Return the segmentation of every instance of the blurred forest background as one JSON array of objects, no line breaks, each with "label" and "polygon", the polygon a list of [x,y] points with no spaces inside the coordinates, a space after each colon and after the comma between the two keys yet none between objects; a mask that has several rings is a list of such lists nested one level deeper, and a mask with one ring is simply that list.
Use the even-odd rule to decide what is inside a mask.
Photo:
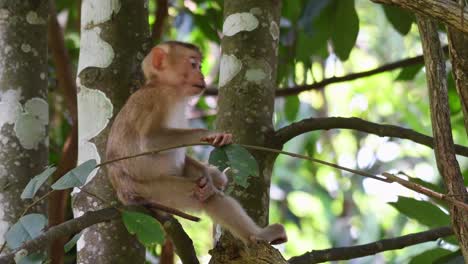
[{"label": "blurred forest background", "polygon": [[[410,129],[426,135],[432,135],[429,99],[421,43],[415,17],[411,12],[392,6],[380,5],[367,0],[295,0],[282,2],[278,59],[279,63],[274,118],[275,130],[305,118],[354,117],[380,124],[389,124]],[[274,166],[271,188],[270,222],[284,223],[289,238],[288,242],[277,247],[286,259],[314,250],[357,245],[450,225],[447,205],[394,183],[385,183],[337,169],[284,155],[279,155]],[[306,155],[350,168],[377,174],[384,172],[401,173],[417,178],[412,181],[443,194],[444,186],[436,165],[433,149],[406,139],[379,136],[373,133],[349,129],[322,130],[300,135],[288,142],[282,150]],[[204,55],[203,70],[209,85],[207,92],[190,109],[191,126],[214,129],[217,110],[216,90],[220,64],[220,34],[223,24],[223,0],[149,0],[148,4],[149,20],[153,44],[166,40],[176,40],[193,43],[200,47]],[[453,253],[460,256],[456,238],[450,237],[340,263],[401,263],[422,264],[431,263]],[[58,164],[67,138],[71,131],[71,117],[63,93],[57,85],[57,70],[50,58],[48,84],[50,113],[49,136],[49,164]],[[73,68],[72,72],[76,72],[80,50],[80,1],[58,0],[56,4],[58,22],[63,29],[66,47]],[[456,144],[468,146],[462,108],[452,75],[450,61],[446,60],[452,134]],[[201,223],[181,222],[194,243],[197,255],[208,260],[208,251],[212,248],[211,223],[205,215]],[[203,160],[207,160],[211,149],[195,147],[190,151]],[[468,158],[457,156],[467,186],[468,180]],[[159,245],[148,249],[147,261],[151,262],[162,252]],[[443,45],[448,43],[445,27],[441,26],[439,35]],[[449,263],[464,263],[458,256]],[[72,263],[75,253],[69,253],[67,259]]]}]

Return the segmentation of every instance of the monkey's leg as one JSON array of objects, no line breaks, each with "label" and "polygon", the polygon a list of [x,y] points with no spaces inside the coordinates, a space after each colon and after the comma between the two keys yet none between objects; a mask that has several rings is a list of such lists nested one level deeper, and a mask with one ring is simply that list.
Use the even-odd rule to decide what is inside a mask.
[{"label": "monkey's leg", "polygon": [[241,239],[246,244],[260,240],[266,241],[273,244],[283,243],[287,241],[287,237],[283,226],[278,224],[271,225],[261,229],[247,214],[240,204],[234,199],[226,195],[216,194],[203,203],[203,207],[205,211],[213,220],[229,230],[233,235]]},{"label": "monkey's leg", "polygon": [[185,156],[184,177],[192,178],[197,180],[204,176],[211,178],[212,181],[215,187],[220,190],[224,190],[224,189],[227,184],[228,180],[225,174],[221,172],[215,167],[208,166],[188,156]]}]

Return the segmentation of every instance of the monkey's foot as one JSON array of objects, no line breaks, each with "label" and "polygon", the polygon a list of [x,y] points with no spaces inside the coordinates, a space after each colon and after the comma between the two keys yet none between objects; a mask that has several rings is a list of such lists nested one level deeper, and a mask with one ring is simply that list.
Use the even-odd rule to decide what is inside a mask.
[{"label": "monkey's foot", "polygon": [[280,224],[274,224],[269,226],[268,226],[263,229],[256,235],[254,235],[250,236],[250,240],[255,243],[259,241],[266,241],[271,244],[273,245],[280,244],[287,242],[287,236],[284,227]]}]

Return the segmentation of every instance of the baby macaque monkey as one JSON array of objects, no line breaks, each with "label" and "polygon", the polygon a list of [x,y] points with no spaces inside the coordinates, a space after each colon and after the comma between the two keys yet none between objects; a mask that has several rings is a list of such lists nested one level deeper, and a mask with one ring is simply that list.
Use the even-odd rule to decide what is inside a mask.
[{"label": "baby macaque monkey", "polygon": [[[142,63],[146,83],[130,97],[115,119],[109,135],[107,146],[107,160],[128,156],[154,149],[160,149],[182,144],[187,144],[205,141],[217,147],[232,143],[232,134],[221,133],[200,129],[189,129],[185,111],[188,100],[193,96],[199,95],[206,86],[201,70],[201,53],[197,47],[191,44],[173,41],[169,41],[158,45],[151,50]],[[220,224],[245,243],[261,240],[274,244],[286,242],[287,237],[282,225],[276,224],[261,228],[251,219],[237,201],[222,192],[227,184],[227,176],[214,167],[205,165],[186,155],[185,149],[179,148],[150,155],[115,162],[108,165],[108,174],[120,200],[125,204],[155,203],[180,210],[201,210],[207,213],[215,222]]]}]

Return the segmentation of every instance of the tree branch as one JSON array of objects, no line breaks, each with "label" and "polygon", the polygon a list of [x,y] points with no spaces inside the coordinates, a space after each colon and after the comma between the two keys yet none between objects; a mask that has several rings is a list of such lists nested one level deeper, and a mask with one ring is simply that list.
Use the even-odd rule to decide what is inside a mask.
[{"label": "tree branch", "polygon": [[192,239],[187,235],[182,226],[174,217],[169,216],[165,216],[157,212],[153,212],[153,216],[159,221],[168,235],[170,239],[174,244],[177,254],[183,263],[199,264],[199,262],[197,258]]},{"label": "tree branch", "polygon": [[164,28],[165,22],[167,20],[168,14],[168,9],[169,5],[168,0],[157,0],[156,3],[157,1],[156,15],[155,13],[156,20],[153,26],[152,33],[152,39],[153,43],[155,43],[161,40]]},{"label": "tree branch", "polygon": [[[418,28],[420,33],[424,56],[425,55],[426,75],[430,105],[431,118],[434,137],[434,149],[437,166],[442,177],[449,195],[454,195],[456,199],[462,202],[468,201],[468,195],[457,159],[455,155],[455,150],[450,119],[450,115],[447,83],[446,78],[445,64],[443,56],[437,28],[437,22],[424,16],[417,15]],[[465,259],[468,259],[468,221],[468,212],[451,205],[450,214],[453,228],[459,242],[460,248]]]},{"label": "tree branch", "polygon": [[[277,97],[281,97],[295,95],[301,92],[312,90],[318,90],[322,89],[326,86],[331,84],[344,82],[354,80],[361,78],[370,76],[388,71],[394,70],[400,68],[416,65],[424,63],[423,55],[417,56],[401,60],[380,66],[371,70],[348,74],[348,75],[337,77],[333,77],[322,80],[322,81],[307,85],[300,85],[292,87],[284,88],[277,88],[275,95]],[[218,95],[218,88],[210,88],[205,91],[204,95]],[[447,52],[448,51],[448,47],[444,47],[444,51]]]},{"label": "tree branch", "polygon": [[[351,129],[377,135],[383,137],[391,137],[410,140],[429,147],[434,148],[433,138],[429,136],[419,133],[413,130],[391,125],[383,125],[363,120],[359,118],[329,117],[327,118],[308,118],[279,129],[275,134],[275,142],[282,144],[299,135],[304,133],[318,130],[341,129]],[[468,157],[468,148],[460,145],[455,145],[455,150],[457,154]]]},{"label": "tree branch", "polygon": [[435,240],[439,238],[448,236],[454,234],[450,227],[441,227],[426,231],[412,234],[390,239],[384,239],[372,243],[348,247],[334,248],[322,250],[314,250],[300,256],[294,257],[289,260],[289,264],[307,264],[320,263],[328,261],[346,260],[356,258],[372,255],[385,251],[399,249],[409,246]]},{"label": "tree branch", "polygon": [[[60,178],[67,172],[76,166],[78,151],[77,96],[77,90],[75,80],[72,72],[70,60],[65,44],[62,30],[57,20],[56,8],[54,1],[50,0],[49,5],[50,14],[48,24],[48,44],[55,66],[56,74],[58,81],[58,86],[65,98],[67,106],[72,120],[71,131],[68,136],[63,147],[60,160],[56,171],[52,177],[54,181]],[[65,221],[65,216],[67,208],[67,204],[70,190],[62,190],[51,193],[48,202],[48,223],[50,227],[61,223]],[[64,254],[63,247],[66,242],[67,237],[61,237],[52,243],[49,254],[51,260],[51,264],[63,263]]]},{"label": "tree branch", "polygon": [[464,27],[462,20],[468,20],[468,13],[466,10],[462,12],[464,19],[460,16],[462,9],[459,4],[455,1],[449,0],[370,0],[373,2],[378,3],[389,4],[393,4],[416,13],[434,18],[458,30],[468,34],[468,27]]},{"label": "tree branch", "polygon": [[0,264],[14,263],[14,257],[17,252],[24,249],[30,254],[36,251],[44,249],[54,240],[60,237],[66,236],[77,233],[86,228],[95,224],[111,220],[121,216],[118,210],[114,208],[107,208],[100,210],[87,212],[82,216],[52,227],[34,239],[27,241],[20,247],[11,253],[4,256],[0,257]]},{"label": "tree branch", "polygon": [[[0,257],[0,264],[7,264],[14,263],[14,257],[16,253],[22,250],[26,250],[29,254],[44,249],[57,238],[62,237],[69,236],[96,224],[116,219],[120,217],[120,213],[118,209],[114,208],[107,208],[95,211],[89,211],[81,216],[55,226],[51,227],[34,239],[27,241],[20,247],[8,254]],[[180,223],[173,216],[163,216],[161,213],[153,211],[149,211],[161,224],[167,234],[174,243],[176,247],[176,251],[184,263],[198,263],[192,241],[183,229]],[[134,209],[134,206],[127,207],[128,208]]]}]

